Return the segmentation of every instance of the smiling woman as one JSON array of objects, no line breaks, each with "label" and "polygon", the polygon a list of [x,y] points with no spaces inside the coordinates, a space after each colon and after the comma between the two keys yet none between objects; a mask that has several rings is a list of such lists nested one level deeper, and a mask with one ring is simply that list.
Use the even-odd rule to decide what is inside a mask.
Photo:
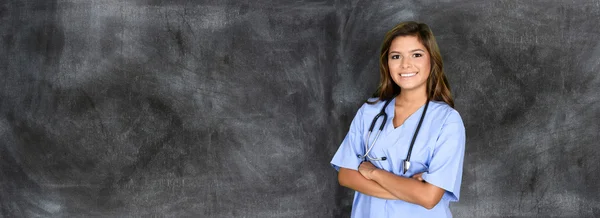
[{"label": "smiling woman", "polygon": [[[449,207],[449,202],[458,201],[461,181],[465,146],[465,131],[462,119],[455,109],[449,86],[443,71],[443,62],[433,34],[426,24],[413,22],[405,22],[399,24],[387,33],[382,46],[380,58],[380,85],[373,98],[368,100],[359,110],[351,124],[350,129],[331,162],[332,166],[339,171],[338,180],[341,185],[355,190],[352,212],[352,217],[396,217],[400,215],[404,217],[452,217]],[[374,137],[370,137],[374,126],[382,126]]]},{"label": "smiling woman", "polygon": [[390,47],[388,66],[392,80],[406,92],[410,90],[424,89],[431,68],[430,63],[430,58],[426,48],[421,44],[416,36],[401,36],[394,39]]}]

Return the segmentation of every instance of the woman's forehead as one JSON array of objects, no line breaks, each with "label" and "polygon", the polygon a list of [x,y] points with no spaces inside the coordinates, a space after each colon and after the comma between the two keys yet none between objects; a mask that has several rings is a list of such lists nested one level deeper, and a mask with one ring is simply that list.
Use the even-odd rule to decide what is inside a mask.
[{"label": "woman's forehead", "polygon": [[428,50],[425,47],[416,36],[399,36],[392,40],[389,51],[392,52],[414,52],[419,50],[426,51]]}]

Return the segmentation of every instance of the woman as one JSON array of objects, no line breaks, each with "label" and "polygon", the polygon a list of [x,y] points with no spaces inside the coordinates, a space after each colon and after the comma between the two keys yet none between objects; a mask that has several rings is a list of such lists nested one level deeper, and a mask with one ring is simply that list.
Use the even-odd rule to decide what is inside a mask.
[{"label": "woman", "polygon": [[[330,163],[338,171],[338,180],[341,185],[355,190],[352,213],[352,217],[452,217],[449,207],[449,202],[458,201],[461,182],[465,144],[465,132],[463,122],[458,112],[453,109],[453,101],[448,82],[444,74],[442,59],[434,37],[427,24],[412,22],[402,22],[386,33],[382,47],[380,58],[380,84],[375,96],[362,105],[352,122],[348,133]],[[381,112],[385,112],[387,116],[381,116],[374,124],[372,134],[367,133],[374,119]],[[379,131],[384,119],[383,129]]]}]

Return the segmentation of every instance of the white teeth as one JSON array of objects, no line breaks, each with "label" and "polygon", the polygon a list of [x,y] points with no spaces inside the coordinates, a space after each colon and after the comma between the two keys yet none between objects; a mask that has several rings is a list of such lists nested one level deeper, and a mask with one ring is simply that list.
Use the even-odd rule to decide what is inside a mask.
[{"label": "white teeth", "polygon": [[416,73],[411,73],[407,74],[399,74],[403,77],[410,77],[416,75]]}]

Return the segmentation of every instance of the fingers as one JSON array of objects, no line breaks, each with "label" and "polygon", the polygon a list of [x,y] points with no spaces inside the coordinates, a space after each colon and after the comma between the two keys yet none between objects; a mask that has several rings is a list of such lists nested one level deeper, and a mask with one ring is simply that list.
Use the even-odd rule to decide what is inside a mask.
[{"label": "fingers", "polygon": [[413,175],[411,178],[415,179],[419,181],[424,182],[424,178],[423,180],[422,175],[424,173],[420,173]]},{"label": "fingers", "polygon": [[361,175],[365,178],[370,180],[370,178],[368,176],[367,169],[366,171],[365,167],[362,166],[362,163],[358,170]]},{"label": "fingers", "polygon": [[364,161],[359,165],[364,166],[362,165],[366,166],[370,166],[374,167],[374,165],[370,162],[368,161]]},{"label": "fingers", "polygon": [[367,161],[365,161],[361,163],[358,168],[359,173],[365,177],[365,178],[370,180],[370,174],[376,167],[371,163]]}]

